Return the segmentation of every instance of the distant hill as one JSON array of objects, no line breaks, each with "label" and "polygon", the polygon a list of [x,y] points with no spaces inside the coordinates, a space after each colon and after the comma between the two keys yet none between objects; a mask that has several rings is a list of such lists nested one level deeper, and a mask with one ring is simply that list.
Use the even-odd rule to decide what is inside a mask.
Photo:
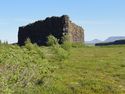
[{"label": "distant hill", "polygon": [[96,43],[95,46],[102,46],[115,45],[125,45],[125,39],[123,40],[117,40],[112,42],[108,42]]},{"label": "distant hill", "polygon": [[105,45],[118,44],[125,44],[124,42],[125,40],[125,36],[112,36],[106,39],[107,40],[102,41],[98,39],[90,40],[92,41],[87,41],[84,43],[89,44],[95,45],[93,44],[98,45],[98,44],[101,45]]},{"label": "distant hill", "polygon": [[87,41],[86,40],[86,44],[94,44],[102,42],[102,41],[98,39],[93,39],[95,40]]},{"label": "distant hill", "polygon": [[108,38],[103,42],[113,42],[117,40],[125,40],[125,36],[113,36]]}]

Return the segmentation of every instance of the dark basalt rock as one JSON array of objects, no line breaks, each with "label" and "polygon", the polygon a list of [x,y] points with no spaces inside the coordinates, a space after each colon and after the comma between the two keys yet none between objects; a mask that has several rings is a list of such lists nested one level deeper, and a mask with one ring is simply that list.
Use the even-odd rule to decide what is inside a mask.
[{"label": "dark basalt rock", "polygon": [[47,37],[50,35],[52,35],[58,39],[59,41],[59,43],[63,43],[62,41],[62,37],[67,34],[69,34],[69,41],[72,42],[84,42],[84,29],[83,31],[82,27],[78,26],[70,21],[69,17],[66,15],[64,15],[60,17],[49,17],[44,20],[41,20],[34,23],[30,24],[26,26],[19,27],[18,38],[18,43],[20,46],[25,45],[25,41],[29,38],[33,44],[34,43],[35,43],[39,45],[46,45],[47,41]]}]

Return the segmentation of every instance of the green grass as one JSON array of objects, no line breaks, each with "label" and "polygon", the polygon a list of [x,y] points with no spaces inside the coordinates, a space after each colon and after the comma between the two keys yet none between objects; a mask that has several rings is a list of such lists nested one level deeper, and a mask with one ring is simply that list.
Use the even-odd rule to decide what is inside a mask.
[{"label": "green grass", "polygon": [[14,45],[1,44],[0,47],[0,94],[125,94],[125,46],[115,46],[93,47],[95,46],[88,47],[84,46],[74,47],[67,50],[65,50],[59,46],[43,47],[39,47],[35,45],[30,44],[23,47],[13,46]]}]

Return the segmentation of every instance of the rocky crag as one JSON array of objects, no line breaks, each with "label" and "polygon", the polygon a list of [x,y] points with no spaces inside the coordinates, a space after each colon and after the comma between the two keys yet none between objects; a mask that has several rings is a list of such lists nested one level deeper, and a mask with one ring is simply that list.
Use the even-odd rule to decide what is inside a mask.
[{"label": "rocky crag", "polygon": [[66,35],[68,35],[68,41],[73,42],[82,42],[83,44],[84,40],[84,29],[81,27],[75,24],[70,21],[69,16],[65,15],[64,15],[60,17],[49,17],[44,20],[41,20],[31,24],[29,24],[25,26],[19,27],[18,36],[18,44],[21,46],[25,44],[25,41],[29,38],[33,44],[34,43],[35,43],[39,45],[46,45],[47,41],[47,37],[50,35],[52,35],[58,39],[59,41],[59,43],[63,43],[62,38]]}]

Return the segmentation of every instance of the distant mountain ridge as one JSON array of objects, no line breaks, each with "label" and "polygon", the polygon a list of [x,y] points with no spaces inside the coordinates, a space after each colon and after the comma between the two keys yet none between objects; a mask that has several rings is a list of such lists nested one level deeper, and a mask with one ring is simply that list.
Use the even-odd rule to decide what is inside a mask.
[{"label": "distant mountain ridge", "polygon": [[113,36],[108,38],[103,42],[113,42],[117,40],[124,40],[125,38],[125,36]]},{"label": "distant mountain ridge", "polygon": [[87,44],[94,44],[102,42],[102,41],[98,39],[94,39],[90,41],[86,41]]},{"label": "distant mountain ridge", "polygon": [[95,46],[102,46],[115,45],[125,45],[125,39],[123,40],[117,40],[113,42],[108,42],[96,43]]},{"label": "distant mountain ridge", "polygon": [[90,41],[86,41],[87,44],[91,44],[102,43],[113,42],[119,40],[125,40],[125,36],[112,36],[106,39],[107,40],[102,41],[98,39],[94,39]]},{"label": "distant mountain ridge", "polygon": [[113,37],[110,37],[104,41],[99,43],[94,44],[97,46],[102,46],[115,45],[124,45],[125,43],[125,36],[117,36]]}]

